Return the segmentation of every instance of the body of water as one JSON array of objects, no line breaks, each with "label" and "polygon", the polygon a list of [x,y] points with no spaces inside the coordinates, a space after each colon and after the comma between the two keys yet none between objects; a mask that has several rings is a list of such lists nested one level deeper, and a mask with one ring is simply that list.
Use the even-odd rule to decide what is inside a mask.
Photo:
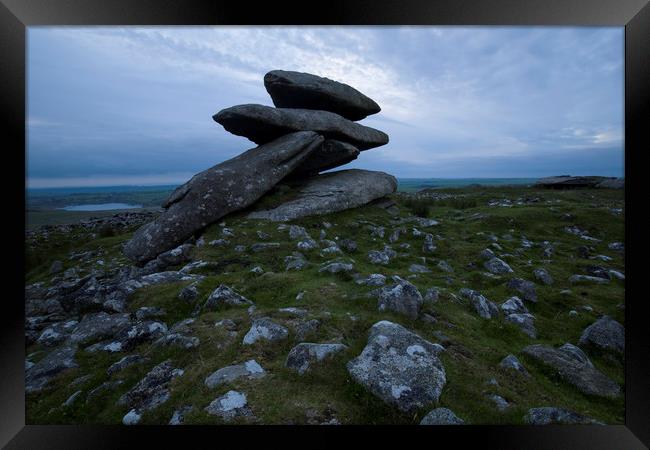
[{"label": "body of water", "polygon": [[138,205],[122,203],[104,203],[102,204],[88,204],[74,205],[58,208],[67,211],[101,211],[110,210],[133,209],[142,208],[142,205]]}]

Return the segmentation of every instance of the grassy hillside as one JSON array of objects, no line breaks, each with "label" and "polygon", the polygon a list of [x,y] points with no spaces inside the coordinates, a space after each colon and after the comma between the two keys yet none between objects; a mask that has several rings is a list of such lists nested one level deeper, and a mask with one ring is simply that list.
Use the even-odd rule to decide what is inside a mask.
[{"label": "grassy hillside", "polygon": [[[586,265],[600,265],[624,272],[623,254],[608,248],[610,242],[624,242],[623,192],[611,190],[548,191],[522,187],[476,188],[437,190],[434,199],[399,193],[392,196],[400,208],[399,219],[417,215],[435,218],[440,224],[423,230],[436,236],[437,251],[432,254],[422,252],[422,238],[412,235],[413,224],[400,224],[383,209],[371,206],[290,222],[304,227],[316,241],[324,229],[327,240],[354,239],[359,250],[340,256],[353,261],[355,270],[365,277],[374,272],[408,279],[423,293],[432,286],[440,289],[440,300],[423,308],[435,321],[413,320],[377,309],[377,300],[366,295],[374,287],[358,285],[349,274],[328,274],[319,272],[322,263],[338,256],[321,256],[318,249],[303,253],[311,264],[301,271],[285,271],[284,258],[298,249],[285,230],[278,230],[278,223],[246,219],[238,213],[223,219],[234,235],[226,247],[196,247],[193,259],[218,263],[218,268],[198,270],[207,277],[198,285],[200,305],[214,288],[224,283],[254,302],[257,315],[268,316],[290,329],[289,338],[281,343],[240,344],[252,321],[244,307],[200,313],[191,328],[202,344],[193,349],[155,348],[146,342],[131,352],[147,356],[150,360],[109,377],[105,369],[125,354],[77,352],[79,367],[63,372],[43,393],[27,395],[27,423],[119,423],[128,409],[115,402],[155,365],[169,358],[186,372],[171,383],[171,399],[143,416],[142,424],[166,424],[175,410],[187,405],[195,406],[185,417],[185,423],[210,424],[221,422],[203,410],[212,400],[232,389],[246,392],[250,407],[261,424],[302,424],[334,417],[342,424],[416,424],[434,406],[445,406],[470,424],[520,424],[529,407],[560,406],[611,424],[624,423],[624,399],[609,400],[585,395],[521,353],[522,348],[534,342],[557,346],[567,342],[576,344],[582,331],[604,313],[624,324],[624,281],[614,280],[605,285],[571,285],[568,280],[572,274],[584,274]],[[358,355],[366,344],[368,330],[377,320],[393,320],[431,342],[444,344],[446,350],[440,355],[448,377],[439,403],[406,415],[383,403],[351,379],[345,363]],[[53,233],[28,253],[27,284],[50,280],[49,267],[56,259],[71,267],[108,269],[128,264],[119,249],[131,233],[91,239],[81,231],[74,233]],[[555,280],[550,287],[537,283],[538,303],[525,305],[535,316],[538,339],[532,339],[502,318],[484,321],[458,293],[461,288],[472,288],[498,305],[516,293],[505,287],[512,276],[534,281],[533,269],[544,267]],[[342,342],[349,348],[302,377],[284,366],[289,350],[298,343],[294,327],[300,320],[279,308],[296,307],[308,310],[307,319],[318,319],[322,325],[305,337],[307,342]],[[160,319],[169,326],[191,316],[196,307],[176,298],[188,281],[142,288],[128,300],[131,313],[143,306],[158,306],[166,311]],[[254,359],[268,372],[265,378],[238,381],[209,390],[203,380],[218,368]],[[624,366],[621,357],[589,353],[595,366],[624,388]],[[394,228],[407,229],[392,246],[399,254],[386,267],[370,263],[366,254],[371,250],[382,250]],[[513,268],[513,275],[487,276],[478,253],[489,247]],[[124,382],[89,401],[82,399],[69,408],[61,405],[77,389],[86,393],[109,379]],[[533,376],[526,378],[497,366],[507,354],[515,354]],[[69,258],[70,252],[100,251],[103,266],[94,261],[81,264]],[[270,235],[264,242],[279,242],[280,248],[256,253],[248,249],[259,241],[258,231]],[[605,262],[581,258],[575,249],[585,245],[593,247],[592,255],[605,255],[613,259]],[[505,412],[498,412],[488,394],[499,394],[511,404]],[[214,224],[203,234],[206,242],[222,238],[222,226]],[[214,323],[226,318],[238,324],[233,337]],[[564,229],[574,225],[600,241],[586,241]],[[46,349],[35,343],[25,350],[36,362]],[[413,264],[425,264],[432,273],[413,274],[408,269]],[[556,249],[550,259],[543,256],[542,242],[550,241]],[[369,225],[385,227],[385,237],[372,236]],[[140,200],[117,197],[109,201],[146,203]],[[437,264],[445,260],[454,270],[446,273]],[[86,374],[90,377],[74,387],[70,383]],[[248,250],[237,252],[236,245],[244,245]],[[259,265],[265,273],[250,272]],[[531,246],[522,245],[522,239],[532,242]],[[410,248],[398,249],[405,242]]]}]

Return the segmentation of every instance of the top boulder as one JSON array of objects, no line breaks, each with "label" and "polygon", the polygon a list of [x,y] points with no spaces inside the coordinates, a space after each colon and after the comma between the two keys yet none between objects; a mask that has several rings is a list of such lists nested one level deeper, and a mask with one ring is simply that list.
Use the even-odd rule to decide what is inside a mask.
[{"label": "top boulder", "polygon": [[378,113],[381,109],[377,103],[349,85],[307,73],[278,70],[267,72],[264,78],[264,85],[271,97],[275,106],[281,108],[293,108],[323,110],[333,112],[351,120],[360,120],[370,115]]}]

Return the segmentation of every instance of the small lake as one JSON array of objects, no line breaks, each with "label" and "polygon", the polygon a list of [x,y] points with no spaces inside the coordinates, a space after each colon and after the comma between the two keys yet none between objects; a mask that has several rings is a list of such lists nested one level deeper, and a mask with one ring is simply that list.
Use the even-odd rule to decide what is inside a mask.
[{"label": "small lake", "polygon": [[102,204],[90,204],[74,205],[58,208],[67,211],[101,211],[110,210],[133,209],[142,208],[142,205],[129,204],[123,203],[104,203]]}]

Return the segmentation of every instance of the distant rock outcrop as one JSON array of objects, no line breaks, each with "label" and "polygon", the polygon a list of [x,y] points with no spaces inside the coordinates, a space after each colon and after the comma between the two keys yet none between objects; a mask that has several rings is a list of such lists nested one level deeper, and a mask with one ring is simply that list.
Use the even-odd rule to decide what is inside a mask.
[{"label": "distant rock outcrop", "polygon": [[534,186],[538,187],[559,189],[580,188],[609,188],[620,189],[624,188],[624,179],[612,177],[594,176],[578,176],[563,175],[559,176],[547,177],[537,180]]}]

